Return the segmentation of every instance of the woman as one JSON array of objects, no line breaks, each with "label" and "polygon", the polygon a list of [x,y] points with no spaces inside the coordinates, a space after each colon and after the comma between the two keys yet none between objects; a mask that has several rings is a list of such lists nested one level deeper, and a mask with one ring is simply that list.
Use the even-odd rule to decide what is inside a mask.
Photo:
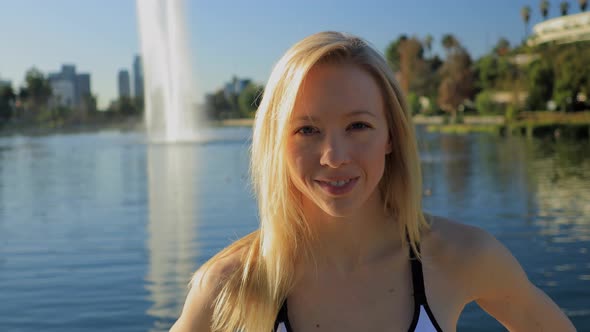
[{"label": "woman", "polygon": [[460,312],[468,302],[475,301],[511,331],[574,331],[573,324],[546,295],[530,283],[517,261],[494,237],[480,229],[425,214],[421,211],[421,172],[413,125],[401,91],[382,56],[357,37],[335,32],[323,32],[308,37],[294,45],[276,65],[269,79],[254,125],[251,160],[251,171],[259,204],[260,228],[220,252],[197,271],[181,315],[171,331],[339,331],[455,331]]}]

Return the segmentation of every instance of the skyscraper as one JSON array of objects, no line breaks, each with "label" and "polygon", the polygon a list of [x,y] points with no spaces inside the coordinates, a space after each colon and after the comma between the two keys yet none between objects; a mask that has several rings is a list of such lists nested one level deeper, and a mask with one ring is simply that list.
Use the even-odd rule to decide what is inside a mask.
[{"label": "skyscraper", "polygon": [[118,74],[118,84],[119,98],[124,97],[131,97],[130,80],[129,72],[126,70],[120,70]]},{"label": "skyscraper", "polygon": [[137,97],[143,97],[144,95],[144,80],[142,62],[141,56],[137,55],[134,57],[133,66],[134,89],[134,96]]},{"label": "skyscraper", "polygon": [[91,95],[90,78],[90,74],[86,73],[77,74],[76,71],[75,65],[62,65],[61,72],[55,73],[49,73],[48,78],[53,91],[53,103],[64,106],[82,108],[84,105],[85,98]]},{"label": "skyscraper", "polygon": [[84,102],[85,98],[89,97],[91,95],[90,78],[90,74],[84,73],[76,75],[76,82],[77,104],[80,105]]}]

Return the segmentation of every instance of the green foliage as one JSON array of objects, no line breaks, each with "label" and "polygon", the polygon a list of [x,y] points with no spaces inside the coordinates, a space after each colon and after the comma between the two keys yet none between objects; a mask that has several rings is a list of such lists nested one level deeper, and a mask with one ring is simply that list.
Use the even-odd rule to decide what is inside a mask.
[{"label": "green foliage", "polygon": [[421,105],[420,104],[418,95],[412,92],[410,92],[407,97],[407,103],[412,115],[414,115],[420,113],[421,109]]},{"label": "green foliage", "polygon": [[509,104],[506,110],[506,115],[505,113],[506,120],[511,121],[515,119],[517,114],[519,110],[518,107],[513,104]]},{"label": "green foliage", "polygon": [[399,44],[408,39],[407,35],[400,35],[397,39],[393,41],[386,47],[385,56],[388,63],[393,72],[397,72],[400,68]]},{"label": "green foliage", "polygon": [[143,110],[138,103],[141,99],[134,98],[130,97],[120,97],[116,103],[113,106],[111,110],[120,115],[127,116],[134,116],[142,114]]},{"label": "green foliage", "polygon": [[263,89],[264,88],[253,83],[249,83],[240,94],[238,97],[238,103],[241,116],[250,118],[254,117],[256,110],[257,110],[261,100]]},{"label": "green foliage", "polygon": [[578,43],[566,45],[545,45],[537,49],[540,58],[531,63],[527,69],[529,95],[527,99],[526,106],[527,110],[545,110],[548,101],[553,100],[558,105],[559,109],[565,111],[582,108],[585,106],[577,103],[576,98],[579,93],[589,94],[590,90],[590,44],[586,43]]},{"label": "green foliage", "polygon": [[544,19],[546,19],[548,15],[550,5],[548,0],[542,0],[540,3],[540,4],[539,8]]},{"label": "green foliage", "polygon": [[48,80],[45,77],[42,72],[35,68],[30,68],[27,72],[25,76],[26,88],[28,96],[28,106],[34,111],[40,111],[41,108],[46,107],[50,97],[51,97],[52,93],[51,87]]},{"label": "green foliage", "polygon": [[488,91],[483,91],[476,96],[475,101],[476,108],[479,114],[485,115],[496,114],[500,112],[502,107],[493,101],[492,96],[492,92]]},{"label": "green foliage", "polygon": [[530,6],[523,6],[521,10],[521,16],[526,26],[526,23],[527,25],[530,19],[530,16],[531,10]]},{"label": "green foliage", "polygon": [[562,16],[566,16],[568,14],[569,8],[570,5],[568,1],[561,1],[560,4],[560,11]]},{"label": "green foliage", "polygon": [[445,50],[449,53],[453,51],[455,49],[460,47],[460,44],[458,40],[454,35],[450,34],[444,34],[441,40],[441,44]]},{"label": "green foliage", "polygon": [[555,77],[555,83],[553,89],[553,98],[563,111],[571,109],[578,93],[590,91],[588,88],[590,85],[590,47],[581,45],[574,45],[568,47],[560,48],[560,52],[554,56],[554,61],[553,61]]},{"label": "green foliage", "polygon": [[508,46],[500,39],[497,45],[491,53],[480,58],[475,64],[475,74],[478,80],[477,85],[479,89],[491,89],[502,90],[510,88],[511,84],[517,79],[518,74],[518,70],[517,66],[510,62],[508,56],[502,56],[499,54],[505,54],[509,51],[506,51]]},{"label": "green foliage", "polygon": [[432,35],[429,34],[425,36],[423,40],[423,46],[426,51],[430,54],[430,53],[432,49],[432,44],[434,39],[433,39]]},{"label": "green foliage", "polygon": [[499,72],[497,62],[497,57],[491,54],[483,57],[478,60],[475,66],[476,74],[478,81],[479,88],[484,89],[491,89],[495,88],[497,80],[499,76]]},{"label": "green foliage", "polygon": [[503,38],[500,38],[494,48],[494,51],[497,55],[502,56],[507,54],[510,50],[510,45],[509,41],[505,38],[501,37]]},{"label": "green foliage", "polygon": [[10,120],[13,115],[14,108],[14,104],[16,96],[11,86],[0,86],[0,121],[4,122]]},{"label": "green foliage", "polygon": [[230,111],[232,107],[229,101],[226,99],[225,94],[223,89],[220,89],[213,94],[207,96],[205,107],[205,110],[208,118],[220,120],[226,118]]}]

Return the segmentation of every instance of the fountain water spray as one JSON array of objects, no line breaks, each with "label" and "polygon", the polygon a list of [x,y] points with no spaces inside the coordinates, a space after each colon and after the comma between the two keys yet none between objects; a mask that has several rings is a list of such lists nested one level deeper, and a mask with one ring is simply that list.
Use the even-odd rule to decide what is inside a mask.
[{"label": "fountain water spray", "polygon": [[193,80],[193,70],[189,56],[188,37],[183,13],[184,1],[180,0],[136,0],[144,78],[144,89],[145,123],[150,141],[167,142],[189,141],[194,140],[197,133],[197,124],[201,122],[198,116],[196,95],[197,90]]}]

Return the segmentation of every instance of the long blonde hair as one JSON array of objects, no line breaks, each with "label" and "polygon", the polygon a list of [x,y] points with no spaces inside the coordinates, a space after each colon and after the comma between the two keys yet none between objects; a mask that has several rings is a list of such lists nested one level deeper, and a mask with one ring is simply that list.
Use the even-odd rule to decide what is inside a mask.
[{"label": "long blonde hair", "polygon": [[387,155],[384,174],[379,186],[383,199],[385,211],[397,219],[402,243],[407,244],[406,233],[412,250],[417,253],[421,230],[429,228],[421,209],[422,183],[419,156],[411,116],[402,93],[390,69],[381,55],[360,38],[339,32],[321,32],[303,39],[290,48],[274,67],[269,79],[259,108],[256,113],[251,151],[251,176],[258,201],[260,229],[235,242],[210,259],[202,268],[207,269],[221,259],[235,253],[240,252],[241,264],[224,281],[216,300],[211,327],[213,331],[231,332],[240,331],[271,331],[278,311],[294,284],[295,264],[298,258],[311,256],[310,247],[315,235],[308,226],[297,198],[298,193],[289,178],[285,156],[286,128],[300,87],[307,74],[313,66],[323,63],[344,63],[358,65],[371,74],[380,86],[386,106],[386,115],[393,152]]}]

